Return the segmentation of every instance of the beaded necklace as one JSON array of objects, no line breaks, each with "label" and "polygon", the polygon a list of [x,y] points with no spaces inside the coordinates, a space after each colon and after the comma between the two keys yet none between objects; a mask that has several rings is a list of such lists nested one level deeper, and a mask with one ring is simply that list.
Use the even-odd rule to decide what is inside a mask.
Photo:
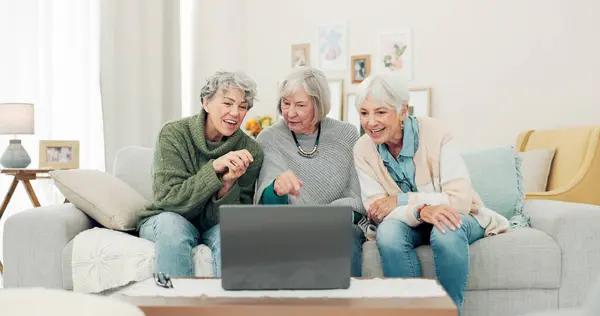
[{"label": "beaded necklace", "polygon": [[317,152],[319,143],[320,133],[321,133],[320,122],[318,126],[318,131],[314,146],[312,150],[310,151],[305,151],[301,146],[297,139],[296,135],[292,130],[291,132],[295,142],[298,149],[298,154],[306,158],[312,158]]}]

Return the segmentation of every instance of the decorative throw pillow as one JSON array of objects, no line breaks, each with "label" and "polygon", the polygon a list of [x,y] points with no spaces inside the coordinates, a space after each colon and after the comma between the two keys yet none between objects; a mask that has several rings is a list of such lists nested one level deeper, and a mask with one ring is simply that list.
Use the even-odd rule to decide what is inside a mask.
[{"label": "decorative throw pillow", "polygon": [[95,170],[89,170],[76,169],[72,170],[61,170],[51,171],[50,175],[54,180],[56,186],[69,202],[73,203],[75,206],[106,228],[122,231],[133,231],[137,229],[136,217],[136,213],[144,208],[146,201],[139,193],[121,180],[109,173]]},{"label": "decorative throw pillow", "polygon": [[523,213],[523,203],[524,197],[523,178],[521,172],[521,160],[519,156],[515,151],[513,147],[507,146],[474,150],[466,152],[462,154],[470,174],[472,184],[474,189],[480,196],[486,206],[507,218],[510,222],[512,227],[529,227],[529,220]]},{"label": "decorative throw pillow", "polygon": [[524,187],[525,192],[544,192],[546,191],[548,179],[551,169],[552,162],[555,155],[556,149],[537,149],[518,153],[522,160],[522,168]]}]

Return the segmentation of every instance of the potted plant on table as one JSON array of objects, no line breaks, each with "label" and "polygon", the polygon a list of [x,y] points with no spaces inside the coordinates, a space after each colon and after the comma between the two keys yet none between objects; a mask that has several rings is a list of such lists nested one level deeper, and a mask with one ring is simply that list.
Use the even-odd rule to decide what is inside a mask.
[{"label": "potted plant on table", "polygon": [[273,124],[273,120],[271,116],[266,115],[261,117],[252,118],[248,120],[245,126],[245,128],[249,135],[255,138],[256,138],[261,131],[265,128],[269,127]]}]

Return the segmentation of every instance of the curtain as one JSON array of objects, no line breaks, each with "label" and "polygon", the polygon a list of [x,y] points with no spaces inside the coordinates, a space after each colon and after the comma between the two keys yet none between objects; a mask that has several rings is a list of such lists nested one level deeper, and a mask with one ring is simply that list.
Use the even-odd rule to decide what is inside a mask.
[{"label": "curtain", "polygon": [[[30,168],[39,167],[39,140],[76,140],[80,142],[79,168],[105,170],[105,162],[99,72],[99,0],[0,0],[0,40],[2,44],[0,51],[0,102],[26,102],[34,104],[35,118],[35,135],[18,135],[32,160]],[[63,198],[50,179],[39,179],[31,182],[41,205],[62,203]],[[0,239],[6,218],[19,211],[33,207],[23,187],[20,183],[0,222]],[[3,199],[12,180],[11,176],[1,175],[0,180],[0,198]],[[0,135],[0,151],[4,151],[12,135]]]},{"label": "curtain", "polygon": [[248,19],[243,13],[246,5],[246,0],[101,0],[101,78],[106,158],[106,170],[111,171],[116,152],[126,146],[154,147],[159,130],[165,122],[198,113],[201,109],[200,90],[208,77],[218,70],[243,70],[245,40],[239,37]]},{"label": "curtain", "polygon": [[[245,38],[241,36],[244,32],[246,24],[253,23],[252,18],[245,16],[246,6],[251,5],[245,0],[229,0],[225,1],[203,0],[193,0],[188,9],[184,11],[187,15],[187,24],[181,24],[185,27],[190,29],[189,35],[185,40],[190,42],[189,47],[185,47],[188,51],[189,59],[183,61],[191,68],[189,77],[185,83],[189,85],[189,92],[190,104],[188,109],[190,114],[198,113],[202,107],[199,97],[201,89],[207,78],[219,70],[230,71],[243,71],[245,64],[254,62],[246,59],[247,55],[245,51],[246,45],[254,45],[251,43],[247,43]],[[258,86],[259,94],[265,87]],[[248,114],[247,119],[252,116]]]},{"label": "curtain", "polygon": [[180,0],[101,0],[101,44],[100,48],[101,58],[101,85],[104,121],[106,160],[106,170],[111,171],[116,152],[125,146],[135,146],[154,147],[159,130],[165,122],[181,118],[182,114],[180,26]]}]

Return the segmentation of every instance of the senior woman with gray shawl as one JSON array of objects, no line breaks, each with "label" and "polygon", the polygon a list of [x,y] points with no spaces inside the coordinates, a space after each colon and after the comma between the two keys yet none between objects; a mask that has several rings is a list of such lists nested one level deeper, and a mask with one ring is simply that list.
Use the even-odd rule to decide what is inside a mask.
[{"label": "senior woman with gray shawl", "polygon": [[351,124],[326,117],[330,110],[330,92],[325,75],[319,70],[307,67],[296,68],[279,85],[278,110],[283,118],[260,133],[257,139],[264,152],[264,162],[259,176],[255,198],[255,203],[268,204],[326,204],[351,206],[355,214],[353,249],[351,271],[354,278],[362,275],[362,245],[365,239],[363,231],[356,225],[366,212],[361,201],[360,186],[353,161],[353,146],[359,138],[358,130]]}]

